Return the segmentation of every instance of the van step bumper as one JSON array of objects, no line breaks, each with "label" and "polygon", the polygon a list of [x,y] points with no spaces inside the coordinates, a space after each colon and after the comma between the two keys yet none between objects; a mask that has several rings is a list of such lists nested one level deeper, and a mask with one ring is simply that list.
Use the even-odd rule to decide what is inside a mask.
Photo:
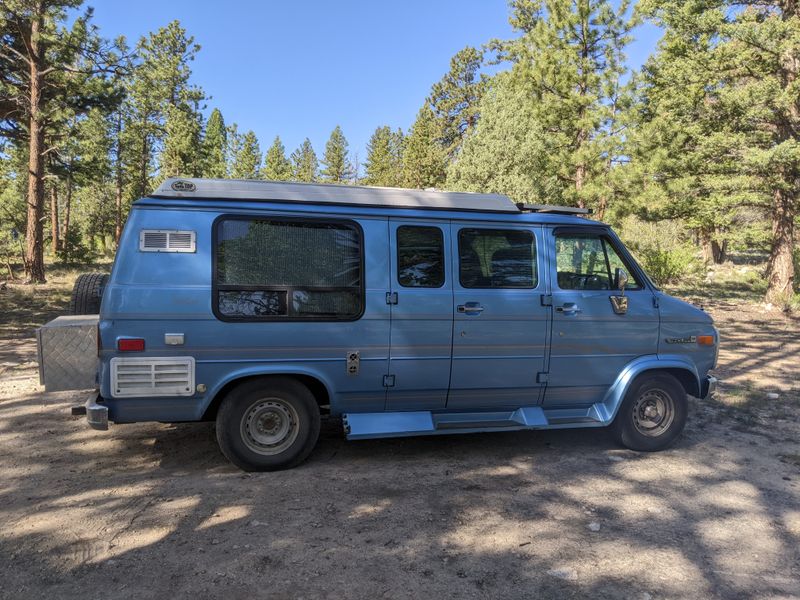
[{"label": "van step bumper", "polygon": [[587,408],[555,409],[547,409],[540,406],[525,407],[510,411],[459,413],[452,412],[442,413],[423,411],[363,413],[350,413],[342,415],[346,438],[350,440],[376,438],[399,437],[497,431],[508,431],[528,429],[550,429],[572,427],[593,427],[604,426],[609,423],[602,418],[605,413],[604,407],[595,405]]}]

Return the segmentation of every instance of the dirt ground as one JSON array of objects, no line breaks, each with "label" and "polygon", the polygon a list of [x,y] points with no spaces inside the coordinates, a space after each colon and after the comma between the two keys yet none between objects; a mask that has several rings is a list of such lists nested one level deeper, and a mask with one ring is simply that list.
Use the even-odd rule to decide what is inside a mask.
[{"label": "dirt ground", "polygon": [[62,295],[32,294],[25,315],[0,314],[0,593],[2,598],[442,598],[800,598],[800,381],[800,322],[756,304],[733,299],[707,305],[721,329],[720,392],[713,401],[692,401],[688,429],[673,449],[655,454],[638,454],[616,447],[604,431],[527,432],[352,442],[343,441],[338,423],[325,423],[319,444],[306,465],[274,474],[244,474],[227,463],[216,447],[212,424],[145,424],[114,426],[106,433],[88,429],[81,418],[69,416],[69,407],[84,400],[74,393],[43,394],[38,386],[31,327],[60,310]]}]

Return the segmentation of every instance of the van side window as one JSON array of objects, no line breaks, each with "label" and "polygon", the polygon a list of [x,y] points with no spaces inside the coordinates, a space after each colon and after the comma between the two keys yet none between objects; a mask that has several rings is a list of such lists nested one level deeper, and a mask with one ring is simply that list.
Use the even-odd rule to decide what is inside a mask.
[{"label": "van side window", "polygon": [[614,286],[614,275],[617,267],[628,271],[629,279],[626,289],[638,290],[641,286],[630,269],[619,256],[607,239],[596,235],[557,235],[556,240],[557,281],[559,289],[572,290],[611,290]]},{"label": "van side window", "polygon": [[358,318],[363,310],[362,242],[360,229],[350,224],[312,220],[268,219],[225,217],[216,222],[214,257],[215,312],[223,319],[244,320],[321,319],[333,320]]},{"label": "van side window", "polygon": [[422,287],[437,288],[442,286],[445,282],[444,251],[443,233],[439,227],[409,226],[401,226],[397,231],[398,282],[402,287]]},{"label": "van side window", "polygon": [[465,288],[535,288],[538,283],[534,237],[532,232],[521,230],[479,229],[464,228],[459,231],[459,273],[461,286]]}]

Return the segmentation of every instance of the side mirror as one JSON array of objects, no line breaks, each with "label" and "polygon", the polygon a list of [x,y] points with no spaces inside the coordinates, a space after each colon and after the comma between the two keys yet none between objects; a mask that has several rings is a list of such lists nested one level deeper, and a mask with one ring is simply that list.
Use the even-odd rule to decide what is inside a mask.
[{"label": "side mirror", "polygon": [[615,287],[621,291],[624,294],[629,278],[627,273],[624,269],[620,268],[616,268],[615,273]]},{"label": "side mirror", "polygon": [[620,295],[612,295],[609,297],[615,314],[620,315],[626,314],[628,309],[628,298],[624,296],[625,289],[628,282],[628,275],[626,271],[620,267],[615,270],[615,287],[620,291]]}]

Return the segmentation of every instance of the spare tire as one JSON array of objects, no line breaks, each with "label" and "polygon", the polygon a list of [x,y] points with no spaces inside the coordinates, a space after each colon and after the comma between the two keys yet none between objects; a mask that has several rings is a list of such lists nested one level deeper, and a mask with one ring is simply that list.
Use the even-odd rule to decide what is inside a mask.
[{"label": "spare tire", "polygon": [[68,311],[68,314],[75,315],[88,315],[99,314],[103,290],[108,280],[108,274],[100,273],[90,273],[88,274],[81,274],[77,279],[74,285]]}]

